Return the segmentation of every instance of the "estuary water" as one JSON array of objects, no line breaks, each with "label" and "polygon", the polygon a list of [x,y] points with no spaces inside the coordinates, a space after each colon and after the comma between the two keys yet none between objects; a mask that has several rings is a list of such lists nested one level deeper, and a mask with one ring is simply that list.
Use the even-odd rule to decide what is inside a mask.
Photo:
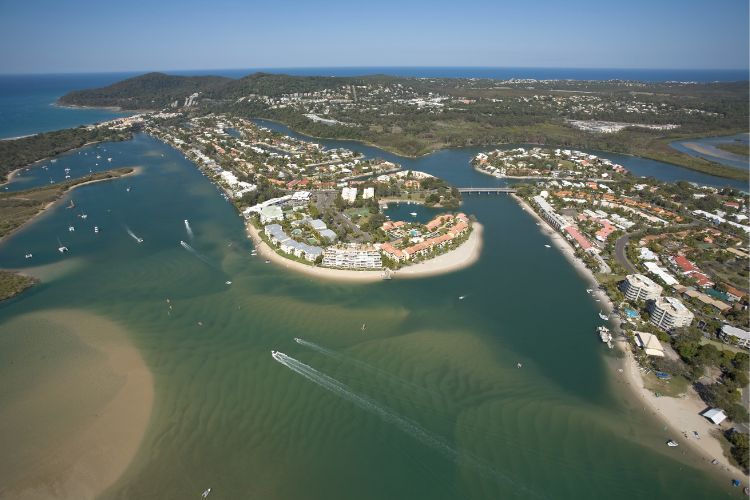
[{"label": "estuary water", "polygon": [[[0,244],[0,268],[18,268],[42,277],[42,284],[0,306],[0,375],[7,383],[0,390],[5,425],[0,426],[0,442],[13,443],[14,453],[0,460],[0,484],[16,481],[15,471],[34,471],[44,461],[47,440],[31,439],[41,430],[27,423],[42,420],[48,441],[59,440],[75,421],[100,414],[91,406],[86,377],[64,391],[76,403],[53,408],[28,406],[27,398],[90,354],[39,319],[53,309],[93,314],[117,326],[142,356],[154,379],[153,408],[138,451],[121,477],[100,494],[101,499],[148,499],[197,498],[209,486],[212,498],[317,499],[681,498],[722,498],[736,495],[722,478],[708,472],[708,465],[663,444],[679,432],[660,425],[629,396],[617,372],[609,368],[610,353],[595,336],[598,307],[586,292],[587,285],[539,231],[531,217],[506,196],[467,197],[462,209],[485,225],[481,260],[465,270],[433,278],[364,284],[330,282],[288,272],[254,257],[240,217],[206,178],[177,151],[141,133],[128,142],[93,145],[58,161],[81,165],[75,175],[85,175],[97,155],[144,169],[138,175],[77,188],[39,219]],[[404,165],[440,176],[457,185],[496,185],[499,180],[474,172],[466,162],[475,150],[445,150]],[[12,181],[30,186],[48,182],[49,171],[39,167]],[[392,159],[388,153],[358,144],[367,154]],[[71,250],[63,255],[57,251],[58,238]],[[116,388],[122,379],[110,376],[107,382]]]},{"label": "estuary water", "polygon": [[734,144],[743,146],[747,152],[750,148],[750,134],[746,133],[741,133],[730,136],[712,137],[673,142],[669,145],[679,151],[725,165],[744,170],[750,169],[750,160],[747,155],[743,156],[719,149],[718,146],[725,144]]}]

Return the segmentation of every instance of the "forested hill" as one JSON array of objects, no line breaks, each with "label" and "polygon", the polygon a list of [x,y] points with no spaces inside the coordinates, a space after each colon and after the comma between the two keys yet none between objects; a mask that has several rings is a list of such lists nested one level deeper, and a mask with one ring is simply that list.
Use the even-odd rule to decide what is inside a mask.
[{"label": "forested hill", "polygon": [[66,94],[59,99],[59,103],[63,105],[70,105],[104,107],[118,107],[129,110],[150,109],[161,109],[170,105],[177,100],[181,106],[187,96],[197,92],[205,93],[216,89],[232,81],[232,79],[218,76],[176,76],[155,72],[127,79],[102,88],[73,91]]},{"label": "forested hill", "polygon": [[[259,72],[237,79],[214,76],[177,76],[160,73],[150,73],[127,79],[109,86],[95,89],[73,91],[59,98],[59,104],[101,107],[118,107],[129,110],[155,110],[171,106],[176,100],[181,108],[186,98],[197,91],[201,93],[200,100],[209,99],[221,100],[234,99],[252,94],[273,97],[277,97],[286,94],[314,92],[349,85],[363,85],[369,83],[392,83],[406,80],[382,75],[354,77],[294,76]],[[413,79],[409,81],[412,86],[418,83]]]}]

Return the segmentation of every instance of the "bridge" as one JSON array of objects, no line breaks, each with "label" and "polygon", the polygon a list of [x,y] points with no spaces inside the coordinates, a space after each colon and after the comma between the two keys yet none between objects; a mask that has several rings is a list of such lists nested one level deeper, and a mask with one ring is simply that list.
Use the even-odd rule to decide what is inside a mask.
[{"label": "bridge", "polygon": [[461,187],[457,188],[460,193],[467,194],[491,194],[512,193],[516,192],[516,188],[502,187]]}]

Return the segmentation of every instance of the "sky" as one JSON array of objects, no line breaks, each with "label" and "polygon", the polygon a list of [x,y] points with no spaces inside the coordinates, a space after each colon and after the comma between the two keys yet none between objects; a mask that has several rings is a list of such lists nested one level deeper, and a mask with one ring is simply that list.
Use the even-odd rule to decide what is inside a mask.
[{"label": "sky", "polygon": [[403,66],[451,66],[698,69],[748,69],[748,0],[497,0],[491,1],[469,0],[447,2],[443,0],[297,0],[205,0],[95,1],[73,0],[0,0],[0,73],[44,73],[253,68]]}]

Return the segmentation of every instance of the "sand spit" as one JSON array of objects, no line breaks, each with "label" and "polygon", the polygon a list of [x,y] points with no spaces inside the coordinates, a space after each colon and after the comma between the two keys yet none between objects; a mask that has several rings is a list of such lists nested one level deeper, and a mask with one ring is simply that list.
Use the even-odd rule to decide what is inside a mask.
[{"label": "sand spit", "polygon": [[0,392],[0,439],[6,452],[0,456],[0,499],[94,499],[119,478],[135,456],[148,424],[154,399],[153,378],[140,355],[120,326],[100,316],[79,310],[53,310],[27,314],[0,325],[0,341],[7,364],[1,369],[8,388]]}]

